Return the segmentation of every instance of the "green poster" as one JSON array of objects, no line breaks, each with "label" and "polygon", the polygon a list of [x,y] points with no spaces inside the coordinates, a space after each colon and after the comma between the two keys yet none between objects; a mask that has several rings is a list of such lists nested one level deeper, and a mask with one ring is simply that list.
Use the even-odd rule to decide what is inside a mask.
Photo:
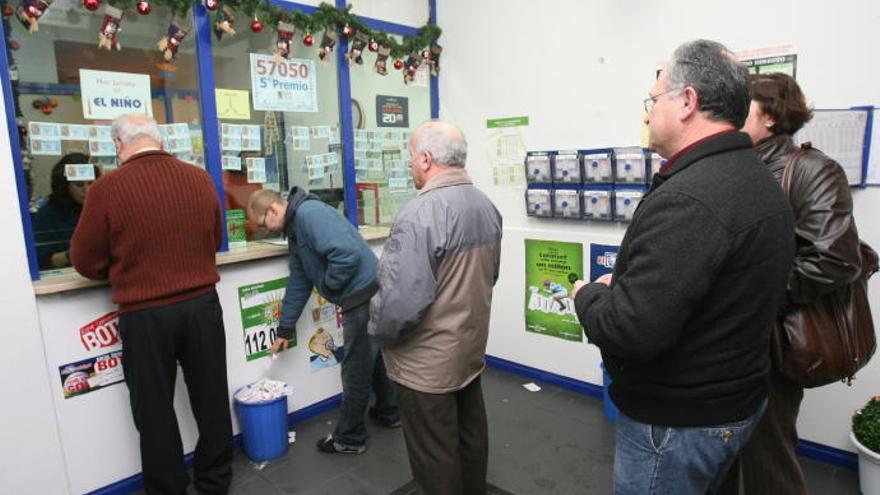
[{"label": "green poster", "polygon": [[[251,361],[268,355],[270,349],[274,342],[278,325],[280,320],[282,302],[287,282],[287,277],[276,280],[244,286],[238,288],[243,331],[244,335],[246,360]],[[296,337],[295,334],[289,342],[289,347],[296,346]]]},{"label": "green poster", "polygon": [[577,319],[571,294],[575,280],[583,279],[583,244],[526,239],[526,278],[525,309],[526,331],[548,335],[568,340],[582,342],[582,328]]},{"label": "green poster", "polygon": [[229,247],[242,247],[247,245],[247,239],[245,226],[246,218],[244,210],[238,209],[226,210],[227,235]]}]

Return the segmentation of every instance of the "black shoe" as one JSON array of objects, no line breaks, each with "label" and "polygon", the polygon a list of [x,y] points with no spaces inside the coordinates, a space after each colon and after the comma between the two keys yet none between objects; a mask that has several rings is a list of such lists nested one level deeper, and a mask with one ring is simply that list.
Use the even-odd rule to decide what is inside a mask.
[{"label": "black shoe", "polygon": [[403,425],[399,417],[394,420],[389,422],[381,417],[378,411],[375,407],[369,407],[368,412],[368,416],[373,420],[378,423],[387,428],[392,429],[400,428]]},{"label": "black shoe", "polygon": [[325,453],[354,454],[363,454],[366,450],[366,445],[358,446],[351,446],[340,444],[333,439],[332,434],[331,434],[326,437],[319,440],[316,445],[319,450]]}]

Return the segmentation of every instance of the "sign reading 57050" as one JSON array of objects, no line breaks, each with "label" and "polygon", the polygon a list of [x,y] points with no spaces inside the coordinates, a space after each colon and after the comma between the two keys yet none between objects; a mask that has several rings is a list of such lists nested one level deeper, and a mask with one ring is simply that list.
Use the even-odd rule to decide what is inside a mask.
[{"label": "sign reading 57050", "polygon": [[317,112],[317,88],[314,61],[306,59],[281,59],[275,60],[275,56],[251,53],[250,59],[253,105],[254,110],[271,111],[302,112]]}]

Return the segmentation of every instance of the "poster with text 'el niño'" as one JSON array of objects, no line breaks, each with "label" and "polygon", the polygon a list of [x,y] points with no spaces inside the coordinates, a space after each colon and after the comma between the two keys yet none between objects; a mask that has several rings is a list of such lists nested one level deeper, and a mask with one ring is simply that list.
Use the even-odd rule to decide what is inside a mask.
[{"label": "poster with text 'el ni\u00f1o'", "polygon": [[583,246],[579,243],[573,243],[526,239],[526,278],[525,309],[526,331],[538,333],[573,341],[582,342],[583,334],[575,312],[574,302],[571,296],[574,282],[583,278]]}]

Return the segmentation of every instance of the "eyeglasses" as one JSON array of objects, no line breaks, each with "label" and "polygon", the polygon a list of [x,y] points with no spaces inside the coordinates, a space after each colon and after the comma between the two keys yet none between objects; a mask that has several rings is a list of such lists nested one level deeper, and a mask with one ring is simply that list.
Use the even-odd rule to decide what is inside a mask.
[{"label": "eyeglasses", "polygon": [[659,97],[666,94],[678,91],[678,87],[674,89],[670,89],[666,91],[653,95],[649,94],[648,98],[644,99],[643,104],[644,102],[644,108],[646,113],[651,113],[651,112]]}]

